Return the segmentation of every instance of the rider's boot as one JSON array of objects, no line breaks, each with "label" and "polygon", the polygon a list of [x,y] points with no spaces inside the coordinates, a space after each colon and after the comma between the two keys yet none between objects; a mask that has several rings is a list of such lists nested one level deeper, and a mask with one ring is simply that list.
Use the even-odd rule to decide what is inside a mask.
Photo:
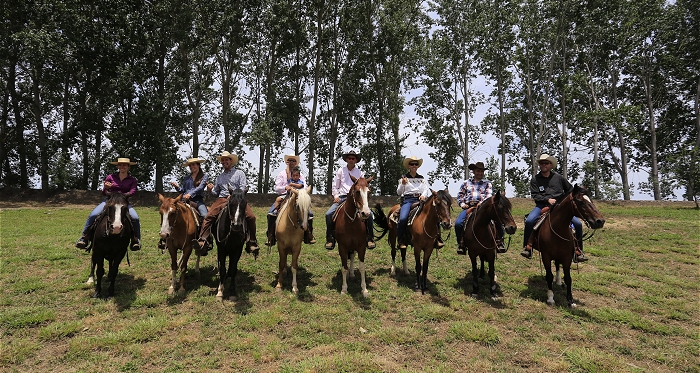
[{"label": "rider's boot", "polygon": [[531,259],[532,255],[532,247],[528,245],[526,245],[525,247],[524,245],[522,252],[521,250],[521,255],[526,258],[529,259]]},{"label": "rider's boot", "polygon": [[267,246],[272,246],[276,244],[275,230],[276,226],[276,220],[277,216],[268,214],[267,217],[267,242],[264,244]]}]

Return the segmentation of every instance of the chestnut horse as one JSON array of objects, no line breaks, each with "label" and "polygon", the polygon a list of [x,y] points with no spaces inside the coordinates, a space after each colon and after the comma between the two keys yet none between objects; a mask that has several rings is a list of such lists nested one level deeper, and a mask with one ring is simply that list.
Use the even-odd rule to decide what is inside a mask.
[{"label": "chestnut horse", "polygon": [[[430,257],[437,242],[439,232],[438,224],[445,230],[451,229],[451,208],[453,200],[447,189],[436,192],[431,190],[432,195],[421,204],[421,209],[413,220],[412,224],[407,227],[407,232],[410,236],[411,245],[413,246],[416,263],[415,267],[417,280],[416,289],[424,293],[427,288],[427,273]],[[381,210],[381,206],[377,205],[375,211],[375,222],[381,231],[389,232],[388,238],[392,251],[392,261],[391,274],[395,275],[395,266],[397,231],[398,224],[395,219],[387,218]],[[408,274],[406,259],[406,249],[400,249],[402,258],[404,274]],[[390,208],[389,217],[397,213],[401,206],[397,204]],[[423,255],[423,262],[421,265],[421,251]]]},{"label": "chestnut horse", "polygon": [[[199,213],[187,203],[181,201],[181,193],[174,198],[167,198],[159,193],[158,197],[161,203],[159,210],[161,217],[161,226],[159,234],[165,240],[171,261],[171,284],[168,291],[169,294],[173,294],[177,288],[180,295],[185,294],[185,277],[188,261],[193,251],[193,247],[192,242],[195,238],[199,227],[197,215]],[[199,275],[200,256],[198,254],[195,269],[196,274]],[[182,255],[178,261],[177,257],[178,251],[182,251]],[[178,288],[177,274],[180,270],[179,289]]]},{"label": "chestnut horse", "polygon": [[487,261],[489,265],[490,292],[492,297],[496,297],[496,287],[495,264],[497,243],[496,242],[496,228],[494,224],[498,224],[504,227],[506,233],[513,235],[517,228],[511,212],[512,205],[505,195],[498,190],[495,194],[483,201],[467,220],[462,237],[462,244],[467,247],[472,266],[473,284],[472,294],[476,296],[479,292],[479,273],[477,265],[477,257],[481,259],[481,272],[484,271],[484,262]]},{"label": "chestnut horse", "polygon": [[[246,191],[239,189],[232,190],[229,186],[228,189],[230,195],[226,205],[218,217],[214,225],[215,229],[214,237],[216,241],[219,272],[219,283],[216,296],[218,300],[223,300],[224,296],[225,284],[226,279],[230,279],[229,301],[236,300],[237,294],[235,283],[235,279],[238,270],[237,266],[241,256],[247,235],[247,225],[245,219],[245,215],[247,204],[246,195]],[[229,266],[227,271],[226,264],[227,256],[229,259]]]},{"label": "chestnut horse", "polygon": [[308,217],[311,206],[311,200],[309,194],[312,188],[310,185],[307,189],[290,189],[291,195],[281,207],[276,220],[275,234],[278,248],[279,258],[279,265],[278,280],[276,288],[280,292],[282,288],[282,280],[287,268],[287,256],[292,255],[291,271],[292,273],[292,292],[298,294],[297,280],[298,260],[300,253],[305,230],[308,230]]},{"label": "chestnut horse", "polygon": [[554,277],[551,267],[551,262],[554,261],[556,268],[556,275],[557,285],[561,285],[560,264],[563,269],[566,288],[566,296],[569,306],[575,307],[571,287],[572,281],[570,273],[570,269],[575,250],[576,240],[569,226],[574,215],[585,221],[588,226],[593,229],[602,228],[605,222],[604,218],[591,201],[589,191],[582,187],[575,185],[571,192],[549,212],[537,231],[533,232],[533,247],[541,252],[542,262],[546,271],[546,278],[548,289],[547,298],[547,304],[554,305],[553,292],[552,288]]},{"label": "chestnut horse", "polygon": [[102,297],[101,289],[102,279],[105,271],[104,266],[104,261],[107,260],[109,264],[108,271],[108,276],[109,284],[107,296],[113,297],[115,289],[115,282],[121,262],[127,253],[128,248],[132,235],[132,224],[129,216],[127,196],[119,192],[113,192],[107,200],[103,213],[98,218],[97,226],[94,233],[92,252],[92,268],[96,267],[95,286],[95,291],[93,298]]},{"label": "chestnut horse", "polygon": [[[354,278],[354,256],[356,252],[359,262],[358,268],[361,278],[361,283],[362,295],[366,298],[369,294],[366,288],[364,259],[367,247],[366,228],[366,222],[371,213],[368,202],[369,187],[368,184],[373,178],[373,176],[367,179],[363,177],[357,179],[350,175],[353,184],[348,193],[345,202],[338,208],[336,213],[335,230],[334,236],[338,245],[338,249],[341,259],[343,283],[342,282],[341,294],[347,294],[347,276]],[[348,257],[350,260],[350,264],[348,268]]]}]

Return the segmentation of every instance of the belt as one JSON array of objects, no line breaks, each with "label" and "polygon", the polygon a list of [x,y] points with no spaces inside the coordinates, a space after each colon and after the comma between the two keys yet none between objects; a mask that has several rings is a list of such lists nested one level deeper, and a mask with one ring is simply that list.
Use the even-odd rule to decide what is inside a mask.
[{"label": "belt", "polygon": [[404,193],[403,198],[418,198],[422,195],[420,194],[405,194]]}]

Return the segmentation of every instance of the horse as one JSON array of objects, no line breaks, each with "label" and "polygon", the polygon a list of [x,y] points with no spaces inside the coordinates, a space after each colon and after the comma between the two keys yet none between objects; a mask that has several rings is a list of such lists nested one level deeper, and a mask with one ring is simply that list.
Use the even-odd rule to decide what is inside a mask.
[{"label": "horse", "polygon": [[[335,236],[341,260],[343,281],[341,290],[341,294],[347,294],[347,277],[354,277],[354,256],[356,252],[357,254],[361,279],[362,296],[367,297],[369,293],[366,288],[364,259],[367,247],[366,230],[366,222],[371,213],[368,202],[369,187],[368,184],[373,178],[373,176],[367,179],[363,177],[357,179],[351,175],[353,184],[348,193],[345,202],[337,208],[335,226]],[[348,257],[350,260],[350,266],[348,267]]]},{"label": "horse", "polygon": [[[171,283],[168,292],[171,296],[178,287],[177,275],[177,271],[180,271],[179,285],[178,294],[185,294],[185,274],[187,270],[187,264],[193,249],[192,241],[196,236],[199,227],[197,214],[200,214],[188,204],[181,201],[181,194],[173,198],[167,198],[159,193],[158,197],[161,204],[159,211],[161,218],[160,236],[166,240],[166,246],[170,255],[171,263]],[[195,268],[195,272],[199,275],[200,256],[198,254]],[[182,256],[178,262],[177,258],[178,251],[182,251]]]},{"label": "horse", "polygon": [[128,210],[128,201],[126,196],[119,192],[114,192],[109,197],[107,201],[103,212],[98,218],[97,225],[94,232],[92,252],[92,269],[96,269],[96,276],[94,277],[95,291],[93,298],[101,297],[101,290],[102,278],[104,274],[104,261],[107,260],[109,264],[108,271],[108,279],[110,283],[108,288],[107,297],[114,297],[115,286],[115,282],[121,262],[127,253],[128,247],[130,243],[133,229]]},{"label": "horse", "polygon": [[[214,224],[214,238],[216,242],[219,273],[219,282],[216,296],[218,300],[223,300],[224,296],[225,284],[226,279],[230,279],[229,300],[234,301],[237,297],[237,293],[235,285],[235,280],[238,270],[237,266],[241,256],[246,241],[247,233],[245,214],[247,206],[246,191],[239,189],[232,190],[229,186],[229,197],[226,205],[222,210]],[[227,271],[226,262],[227,256],[229,260],[229,266]]]},{"label": "horse", "polygon": [[467,247],[472,266],[473,284],[472,295],[479,295],[479,273],[477,265],[477,257],[481,259],[481,272],[484,272],[484,262],[487,261],[489,265],[490,292],[492,297],[496,297],[496,287],[495,264],[497,243],[494,222],[504,227],[506,233],[513,235],[517,228],[511,212],[512,205],[505,195],[498,190],[494,195],[484,200],[468,219],[463,229],[462,242]]},{"label": "horse", "polygon": [[291,271],[292,273],[292,292],[298,294],[297,280],[298,260],[301,250],[302,242],[304,238],[304,233],[308,228],[308,217],[311,206],[311,200],[309,194],[312,188],[310,185],[307,189],[290,189],[291,195],[281,207],[276,220],[275,235],[277,243],[279,256],[279,269],[276,290],[281,292],[282,286],[282,280],[287,268],[287,256],[292,255]]},{"label": "horse", "polygon": [[[451,208],[453,200],[447,189],[436,192],[431,189],[432,195],[421,204],[421,209],[414,218],[412,223],[407,229],[407,234],[410,234],[416,262],[416,288],[424,294],[427,287],[427,273],[430,257],[437,242],[439,232],[438,224],[445,230],[451,229]],[[392,249],[392,260],[391,275],[395,275],[395,265],[397,233],[398,222],[385,216],[381,210],[379,203],[375,210],[375,223],[380,227],[380,231],[389,232],[388,240]],[[402,258],[404,274],[409,274],[406,262],[406,249],[400,249]],[[389,212],[389,217],[397,213],[401,206],[397,204],[392,207]],[[423,255],[423,264],[420,257],[421,251]]]},{"label": "horse", "polygon": [[541,259],[546,271],[546,279],[548,288],[547,297],[547,302],[550,306],[555,304],[552,291],[554,277],[551,267],[551,262],[554,261],[556,268],[556,275],[557,285],[561,285],[560,265],[564,270],[564,282],[566,286],[566,298],[570,307],[575,307],[571,287],[572,281],[570,273],[570,269],[575,250],[576,240],[574,235],[569,227],[572,218],[576,216],[585,221],[588,226],[593,229],[598,229],[603,227],[605,220],[590,199],[590,192],[585,188],[575,185],[572,191],[563,198],[547,215],[537,231],[533,232],[533,247],[541,252]]}]

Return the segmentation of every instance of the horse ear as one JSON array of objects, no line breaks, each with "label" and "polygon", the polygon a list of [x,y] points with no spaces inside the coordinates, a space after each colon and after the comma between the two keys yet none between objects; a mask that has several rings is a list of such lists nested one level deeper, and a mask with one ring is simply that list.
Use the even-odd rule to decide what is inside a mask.
[{"label": "horse ear", "polygon": [[312,189],[312,185],[309,185],[306,189],[307,194],[311,194]]},{"label": "horse ear", "polygon": [[162,194],[158,193],[158,198],[161,203],[163,202],[164,198],[164,196]]},{"label": "horse ear", "polygon": [[368,178],[366,178],[366,180],[368,183],[376,176],[374,175],[373,175]]},{"label": "horse ear", "polygon": [[227,190],[228,188],[229,195],[232,195],[233,194],[233,190],[230,185],[227,185]]},{"label": "horse ear", "polygon": [[249,188],[247,185],[244,191],[244,194],[247,194],[249,190]]},{"label": "horse ear", "polygon": [[289,189],[289,191],[296,195],[298,195],[298,191],[299,190],[295,189],[291,188],[293,189]]},{"label": "horse ear", "polygon": [[353,177],[355,176],[349,175],[351,179],[353,182],[353,183],[357,182],[357,178]]},{"label": "horse ear", "polygon": [[433,195],[437,195],[437,192],[433,190],[431,189],[433,188],[429,188],[431,192]]},{"label": "horse ear", "polygon": [[447,188],[450,188],[446,186],[444,190],[445,192],[449,194],[449,189]]},{"label": "horse ear", "polygon": [[181,199],[182,195],[183,194],[179,194],[174,198],[177,202],[178,201]]}]

